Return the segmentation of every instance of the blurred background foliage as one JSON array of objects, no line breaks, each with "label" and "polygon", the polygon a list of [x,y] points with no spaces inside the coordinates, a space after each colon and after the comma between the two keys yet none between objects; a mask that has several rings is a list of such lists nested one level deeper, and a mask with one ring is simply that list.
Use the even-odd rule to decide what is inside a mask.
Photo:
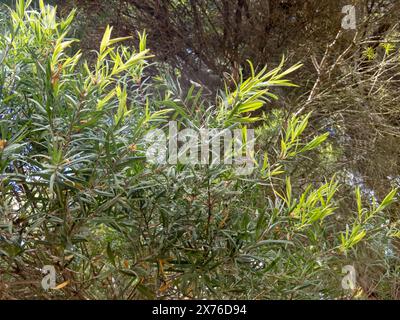
[{"label": "blurred background foliage", "polygon": [[[5,5],[1,7],[0,66],[0,297],[4,299],[25,298],[114,299],[183,298],[306,299],[399,299],[399,206],[396,189],[399,184],[399,98],[400,37],[399,30],[400,1],[376,0],[343,1],[221,0],[78,1],[72,0],[47,2],[58,9],[33,1],[31,5],[19,0],[11,13]],[[145,161],[143,138],[151,129],[167,127],[167,120],[176,120],[181,128],[254,128],[256,132],[256,158],[262,160],[250,177],[238,177],[232,168],[221,166],[153,166]],[[357,30],[341,30],[342,6],[352,3],[357,7]],[[56,266],[58,289],[44,291],[40,285],[43,265]],[[342,267],[353,264],[357,271],[357,287],[351,291],[341,289]]]}]

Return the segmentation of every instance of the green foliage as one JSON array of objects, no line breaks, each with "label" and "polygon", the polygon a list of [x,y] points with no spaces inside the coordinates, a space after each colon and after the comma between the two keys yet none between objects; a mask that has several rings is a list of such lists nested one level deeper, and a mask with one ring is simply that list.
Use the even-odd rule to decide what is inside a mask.
[{"label": "green foliage", "polygon": [[[339,239],[336,235],[341,231],[334,220],[337,201],[334,196],[339,187],[335,179],[322,183],[295,183],[291,163],[318,148],[329,136],[325,134],[310,137],[305,135],[310,115],[269,118],[252,114],[268,105],[270,98],[279,98],[272,92],[275,86],[293,86],[285,77],[301,66],[296,65],[284,71],[283,63],[269,72],[266,67],[257,73],[250,62],[251,76],[238,82],[232,91],[228,85],[212,104],[204,99],[201,91],[193,88],[184,93],[178,82],[168,76],[147,77],[146,71],[151,55],[146,47],[146,33],[141,34],[138,51],[119,44],[127,38],[112,39],[112,28],[107,26],[94,63],[82,61],[81,53],[70,46],[78,40],[68,37],[74,11],[65,19],[57,20],[55,8],[41,4],[39,10],[29,9],[29,2],[19,1],[0,40],[1,63],[0,70],[1,91],[0,110],[0,283],[7,284],[8,290],[0,292],[5,298],[78,298],[82,299],[195,298],[321,298],[337,298],[345,295],[339,288],[344,252],[357,249],[356,244],[369,233],[371,237],[376,233],[374,222],[394,200],[397,191],[393,190],[379,205],[373,204],[370,210],[362,209],[361,190],[357,189],[358,217]],[[217,165],[154,165],[146,161],[143,137],[152,130],[166,126],[168,120],[176,120],[180,129],[225,128],[240,128],[245,136],[249,124],[257,127],[258,134],[270,135],[273,142],[268,152],[258,146],[252,158],[260,160],[252,175],[242,177],[236,174],[233,166]],[[64,284],[46,293],[40,286],[43,265],[55,265],[58,274],[57,283]],[[387,234],[387,239],[397,233],[393,227]],[[21,279],[28,279],[29,285],[19,285]]]},{"label": "green foliage", "polygon": [[[369,220],[376,218],[379,213],[382,213],[385,208],[394,202],[394,198],[397,193],[397,189],[393,189],[382,201],[377,207],[375,198],[372,199],[372,207],[369,209],[363,208],[362,205],[361,192],[359,187],[356,187],[355,191],[357,203],[357,212],[358,216],[353,223],[351,230],[351,233],[348,225],[346,225],[346,232],[341,234],[341,238],[340,251],[345,252],[354,246],[364,238],[367,234],[367,229],[371,229],[371,221]],[[395,234],[389,231],[393,236]]]},{"label": "green foliage", "polygon": [[248,61],[251,71],[251,76],[244,80],[241,74],[240,84],[235,84],[235,90],[231,93],[227,85],[225,85],[225,96],[219,114],[217,115],[218,119],[224,118],[224,125],[228,126],[233,123],[251,123],[259,120],[259,118],[250,116],[251,115],[244,116],[244,114],[256,111],[264,106],[265,102],[269,102],[269,98],[278,99],[276,95],[270,92],[270,88],[274,86],[296,86],[288,80],[282,78],[301,67],[300,63],[282,72],[282,70],[284,63],[284,57],[279,66],[268,73],[265,66],[260,72],[256,74],[252,63]]}]

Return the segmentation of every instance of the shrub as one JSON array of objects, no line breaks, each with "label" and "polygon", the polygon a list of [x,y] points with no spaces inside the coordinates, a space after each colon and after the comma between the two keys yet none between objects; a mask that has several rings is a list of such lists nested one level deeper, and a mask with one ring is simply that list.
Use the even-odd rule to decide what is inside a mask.
[{"label": "shrub", "polygon": [[[373,203],[371,209],[363,208],[361,193],[357,188],[357,211],[345,230],[334,218],[336,203],[333,197],[339,186],[334,178],[318,185],[308,184],[305,188],[291,182],[295,179],[290,165],[299,157],[314,150],[328,138],[327,134],[311,137],[305,135],[309,116],[292,115],[286,120],[279,111],[262,112],[270,99],[278,99],[271,91],[275,86],[294,86],[285,77],[301,65],[284,70],[282,64],[269,72],[266,67],[256,73],[250,62],[251,76],[220,92],[213,105],[203,99],[201,90],[192,87],[186,94],[180,89],[179,82],[167,75],[152,78],[146,77],[146,69],[152,56],[146,48],[146,33],[139,34],[140,42],[137,50],[121,45],[125,38],[111,38],[112,28],[107,26],[93,65],[82,61],[80,52],[71,47],[77,40],[68,37],[69,27],[74,17],[74,12],[61,21],[56,18],[56,9],[40,2],[39,10],[29,9],[29,1],[18,0],[16,8],[10,12],[0,44],[1,55],[0,80],[1,89],[0,112],[0,200],[0,277],[2,298],[75,298],[79,299],[198,298],[334,298],[347,296],[340,287],[341,267],[355,260],[357,246],[369,237],[387,238],[399,234],[395,225],[386,226],[382,212],[395,198],[395,189],[379,204]],[[168,127],[168,121],[175,121],[180,129],[240,129],[245,143],[248,130],[255,127],[257,137],[263,137],[251,156],[256,167],[250,175],[238,175],[237,166],[218,164],[151,164],[146,159],[147,145],[143,139],[148,133]],[[43,276],[41,271],[45,265],[55,266],[58,286],[47,292],[40,286]]]}]

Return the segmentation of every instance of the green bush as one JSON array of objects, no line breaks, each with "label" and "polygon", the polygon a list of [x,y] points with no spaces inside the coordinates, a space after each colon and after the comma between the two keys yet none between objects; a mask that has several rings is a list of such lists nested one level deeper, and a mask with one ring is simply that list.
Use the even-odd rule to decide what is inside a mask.
[{"label": "green bush", "polygon": [[[186,94],[180,89],[179,82],[167,75],[150,78],[145,71],[152,56],[146,48],[146,34],[141,34],[138,50],[122,46],[123,38],[111,39],[112,28],[107,27],[94,63],[86,63],[71,45],[78,40],[67,37],[74,13],[58,21],[55,8],[41,4],[39,10],[29,10],[29,1],[18,0],[16,7],[3,22],[4,32],[0,39],[0,129],[0,298],[148,299],[196,298],[299,299],[341,298],[367,294],[357,289],[349,293],[341,288],[342,267],[357,260],[357,248],[368,239],[380,240],[375,246],[383,256],[388,240],[400,233],[395,225],[386,225],[383,211],[395,198],[395,189],[379,204],[372,203],[369,208],[364,208],[360,189],[356,189],[357,212],[347,214],[345,222],[338,221],[334,196],[339,186],[334,178],[320,184],[294,182],[293,163],[308,153],[317,154],[316,148],[328,138],[328,133],[309,138],[306,133],[309,115],[284,117],[281,112],[267,109],[269,99],[278,99],[273,93],[274,86],[293,86],[285,77],[301,65],[283,70],[284,59],[276,69],[255,71],[250,62],[251,76],[224,88],[212,104],[203,99],[201,90],[192,87]],[[156,129],[165,129],[172,120],[177,122],[179,129],[241,129],[244,137],[249,128],[255,128],[257,141],[254,154],[255,170],[249,175],[239,176],[234,165],[155,165],[146,160],[146,134]],[[46,264],[56,267],[58,287],[48,291],[41,288],[42,269]],[[394,271],[386,272],[389,283]]]}]

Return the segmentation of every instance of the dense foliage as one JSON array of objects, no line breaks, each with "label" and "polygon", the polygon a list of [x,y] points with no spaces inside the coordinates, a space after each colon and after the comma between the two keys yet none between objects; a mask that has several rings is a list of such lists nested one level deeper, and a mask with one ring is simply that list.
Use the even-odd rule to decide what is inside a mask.
[{"label": "dense foliage", "polygon": [[[18,0],[14,10],[2,10],[0,51],[0,298],[146,299],[150,298],[317,299],[362,297],[399,298],[398,238],[400,234],[398,221],[390,215],[389,207],[396,199],[397,189],[389,189],[381,196],[353,181],[346,183],[344,171],[324,177],[326,165],[335,168],[334,140],[328,132],[308,127],[312,114],[292,113],[277,107],[278,94],[297,88],[288,78],[301,71],[301,63],[285,68],[285,57],[276,68],[255,68],[249,60],[244,71],[226,77],[225,84],[212,100],[198,86],[182,87],[178,77],[153,64],[146,33],[139,33],[137,50],[123,45],[129,38],[112,38],[112,28],[107,26],[95,53],[86,61],[79,49],[79,41],[70,37],[75,10],[59,19],[55,8],[41,2],[38,9],[30,9],[30,1]],[[237,165],[211,164],[153,164],[146,160],[147,143],[143,137],[156,129],[168,130],[168,121],[176,121],[180,129],[240,129],[246,143],[248,129],[255,129],[256,140],[253,158],[255,168],[250,175],[238,175]],[[47,265],[55,266],[58,287],[46,291],[41,286],[42,268]],[[344,290],[341,285],[345,265],[353,265],[358,272],[357,285],[353,290]],[[321,180],[308,179],[304,167],[320,165]],[[343,205],[342,192],[352,192],[353,205]],[[388,49],[383,59],[390,69],[395,62]],[[382,62],[378,65],[381,74],[386,65]],[[389,91],[391,81],[384,83]],[[370,84],[377,87],[378,79]]]}]

